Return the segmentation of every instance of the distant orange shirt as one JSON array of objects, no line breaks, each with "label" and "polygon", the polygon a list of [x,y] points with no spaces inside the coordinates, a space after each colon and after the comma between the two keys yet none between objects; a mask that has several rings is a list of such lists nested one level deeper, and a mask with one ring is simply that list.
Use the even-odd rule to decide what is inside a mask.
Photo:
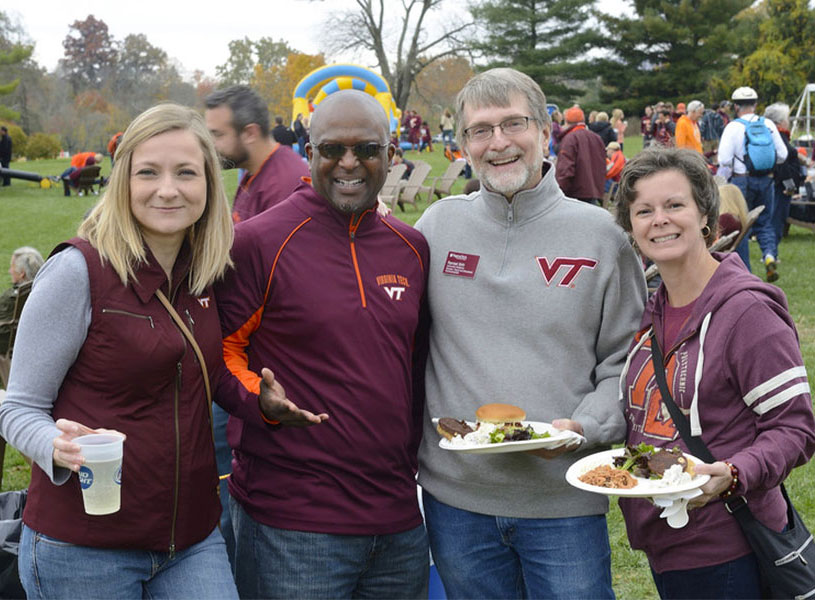
[{"label": "distant orange shirt", "polygon": [[622,151],[618,150],[613,153],[611,159],[607,158],[606,162],[607,162],[605,178],[615,181],[620,181],[620,175],[626,162],[625,156]]},{"label": "distant orange shirt", "polygon": [[702,143],[700,130],[698,124],[686,115],[682,115],[676,123],[675,140],[675,147],[695,150],[701,154],[703,152],[702,147]]},{"label": "distant orange shirt", "polygon": [[74,155],[71,159],[70,166],[78,168],[84,167],[86,162],[89,157],[95,156],[95,152],[82,152]]}]

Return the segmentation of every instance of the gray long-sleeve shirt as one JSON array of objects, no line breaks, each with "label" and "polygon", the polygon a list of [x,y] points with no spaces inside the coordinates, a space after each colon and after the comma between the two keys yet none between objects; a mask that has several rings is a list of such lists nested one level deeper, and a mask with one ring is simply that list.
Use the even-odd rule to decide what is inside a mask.
[{"label": "gray long-sleeve shirt", "polygon": [[[555,180],[553,166],[536,188],[518,193],[509,204],[504,197],[484,189],[471,195],[446,198],[430,206],[416,225],[431,246],[428,293],[432,322],[426,384],[427,399],[418,483],[444,503],[478,513],[524,518],[568,517],[605,513],[607,498],[572,488],[565,480],[565,472],[572,462],[624,438],[625,424],[618,396],[618,383],[628,347],[643,312],[646,290],[642,266],[626,236],[605,210],[564,197]],[[550,422],[558,418],[570,418],[582,424],[587,443],[579,450],[549,461],[525,453],[474,455],[442,450],[431,417],[473,418],[477,406],[492,402],[505,402],[525,408],[528,420]]]},{"label": "gray long-sleeve shirt", "polygon": [[0,434],[14,447],[33,459],[56,484],[64,483],[71,473],[66,469],[55,467],[53,463],[53,440],[61,434],[51,416],[53,405],[65,375],[75,360],[86,337],[91,318],[91,304],[88,272],[85,260],[80,251],[74,248],[68,248],[46,261],[36,276],[31,293],[24,308],[16,336],[8,390],[0,409]]}]

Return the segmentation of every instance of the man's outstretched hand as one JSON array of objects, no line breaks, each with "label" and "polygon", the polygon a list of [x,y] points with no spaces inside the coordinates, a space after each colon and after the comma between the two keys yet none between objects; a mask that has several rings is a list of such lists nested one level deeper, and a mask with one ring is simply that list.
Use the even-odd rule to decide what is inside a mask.
[{"label": "man's outstretched hand", "polygon": [[294,403],[287,398],[283,386],[276,380],[272,371],[264,367],[261,372],[261,378],[259,401],[260,409],[268,420],[276,421],[285,426],[304,427],[319,424],[327,420],[329,416],[325,413],[316,415],[309,411],[298,408]]}]

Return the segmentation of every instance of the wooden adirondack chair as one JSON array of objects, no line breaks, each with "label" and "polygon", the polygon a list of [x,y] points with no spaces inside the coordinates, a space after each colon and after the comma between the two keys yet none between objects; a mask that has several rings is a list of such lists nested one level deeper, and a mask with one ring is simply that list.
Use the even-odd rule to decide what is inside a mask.
[{"label": "wooden adirondack chair", "polygon": [[402,181],[402,177],[407,169],[407,165],[402,163],[391,166],[384,184],[379,194],[381,201],[387,205],[392,205],[396,196],[398,195]]},{"label": "wooden adirondack chair", "polygon": [[765,208],[765,205],[759,205],[747,213],[747,222],[738,235],[731,246],[726,251],[734,251],[738,246],[742,240],[748,233],[757,220],[758,218]]},{"label": "wooden adirondack chair", "polygon": [[26,282],[21,284],[17,288],[17,293],[11,318],[9,320],[0,322],[0,326],[4,331],[8,332],[8,340],[0,349],[0,383],[5,390],[7,386],[12,352],[18,324],[23,307],[31,291],[31,282]]},{"label": "wooden adirondack chair", "polygon": [[[11,356],[18,324],[23,307],[31,291],[31,282],[27,282],[18,286],[15,302],[11,319],[0,322],[0,327],[7,329],[9,333],[8,340],[0,350],[0,382],[3,390],[7,389],[11,360]],[[0,436],[0,484],[2,484],[3,472],[3,466],[6,448],[6,440]],[[4,396],[5,391],[1,392]]]},{"label": "wooden adirondack chair", "polygon": [[98,184],[100,190],[102,186],[102,182],[100,177],[101,165],[91,165],[82,168],[77,183],[77,190],[80,195],[85,195],[98,194],[98,190],[93,187]]},{"label": "wooden adirondack chair", "polygon": [[451,189],[466,165],[466,160],[453,160],[450,164],[442,176],[433,178],[430,186],[422,186],[420,191],[427,192],[427,200],[429,205],[434,199],[434,194],[438,199],[451,194]]},{"label": "wooden adirondack chair", "polygon": [[416,207],[416,197],[420,192],[424,181],[431,171],[431,166],[424,161],[416,160],[414,163],[414,168],[409,178],[401,187],[398,194],[391,203],[391,209],[394,210],[397,203],[404,212],[404,203],[409,203]]}]

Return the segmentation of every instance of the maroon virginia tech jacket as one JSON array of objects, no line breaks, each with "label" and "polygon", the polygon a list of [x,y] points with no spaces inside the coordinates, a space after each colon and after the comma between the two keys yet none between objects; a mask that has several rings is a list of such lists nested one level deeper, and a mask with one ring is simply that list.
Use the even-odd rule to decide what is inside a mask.
[{"label": "maroon virginia tech jacket", "polygon": [[606,155],[604,145],[600,136],[590,131],[581,123],[562,133],[556,164],[556,179],[561,189],[567,197],[581,199],[601,199],[604,192],[606,161]]}]

